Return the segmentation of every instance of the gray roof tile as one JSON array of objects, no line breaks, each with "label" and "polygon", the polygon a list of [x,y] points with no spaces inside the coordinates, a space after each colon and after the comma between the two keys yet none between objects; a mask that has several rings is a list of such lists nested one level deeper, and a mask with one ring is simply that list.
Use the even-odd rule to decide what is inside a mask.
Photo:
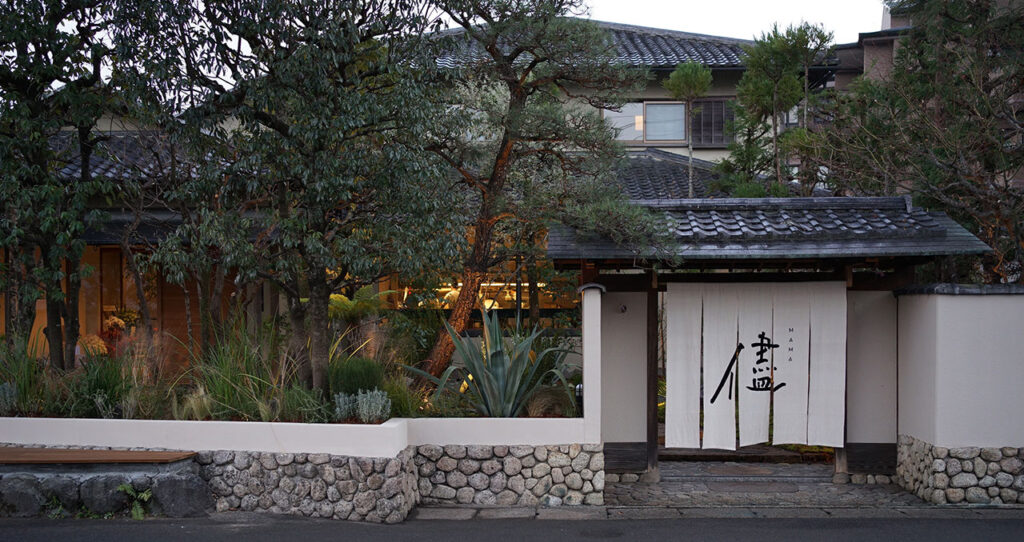
[{"label": "gray roof tile", "polygon": [[[686,260],[720,260],[850,258],[976,254],[988,252],[990,248],[944,214],[911,207],[905,198],[828,198],[698,199],[649,201],[645,204],[661,215],[677,243],[671,253]],[[580,234],[568,228],[557,225],[548,234],[548,256],[556,260],[601,259],[658,259],[669,254],[657,254],[650,248],[618,246],[609,241]]]},{"label": "gray roof tile", "polygon": [[[753,43],[747,40],[607,22],[593,21],[600,27],[608,31],[618,53],[618,60],[627,65],[660,69],[671,69],[681,62],[694,61],[714,68],[743,67],[743,45]],[[449,53],[440,55],[436,60],[440,67],[451,68],[487,58],[485,54],[475,43],[467,42],[457,45]],[[462,28],[456,28],[439,34],[450,37],[462,34]]]}]

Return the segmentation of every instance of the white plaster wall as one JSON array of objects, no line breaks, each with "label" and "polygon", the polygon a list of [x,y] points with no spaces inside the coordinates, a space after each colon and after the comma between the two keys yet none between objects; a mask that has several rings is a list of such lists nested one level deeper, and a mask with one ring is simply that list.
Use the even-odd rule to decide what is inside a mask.
[{"label": "white plaster wall", "polygon": [[910,435],[931,443],[936,442],[936,333],[936,296],[901,296],[898,300],[898,433]]},{"label": "white plaster wall", "polygon": [[1024,446],[1024,296],[1001,295],[961,296],[936,296],[938,349],[937,354],[937,375],[936,446]]},{"label": "white plaster wall", "polygon": [[601,313],[602,331],[601,423],[602,441],[607,442],[643,442],[647,441],[646,386],[646,299],[647,293],[605,293],[602,298],[602,309]]},{"label": "white plaster wall", "polygon": [[899,298],[899,379],[899,432],[945,447],[982,446],[1024,446],[1024,361],[1024,296],[998,295],[912,295]]},{"label": "white plaster wall", "polygon": [[897,301],[890,291],[848,291],[847,296],[847,442],[862,443],[895,443],[897,434]]},{"label": "white plaster wall", "polygon": [[450,444],[473,445],[540,445],[563,444],[594,444],[598,442],[586,442],[584,435],[584,418],[424,418],[408,419],[408,443],[412,445],[431,444],[445,445]]},{"label": "white plaster wall", "polygon": [[378,425],[198,421],[30,418],[0,418],[0,442],[17,444],[161,448],[186,451],[219,450],[254,451],[284,453],[328,453],[338,455],[369,457],[393,457],[407,446],[407,419],[392,419]]}]

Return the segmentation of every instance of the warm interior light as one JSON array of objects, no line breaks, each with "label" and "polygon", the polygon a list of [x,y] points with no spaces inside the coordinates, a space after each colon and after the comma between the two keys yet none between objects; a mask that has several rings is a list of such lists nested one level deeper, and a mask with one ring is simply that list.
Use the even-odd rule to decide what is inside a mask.
[{"label": "warm interior light", "polygon": [[635,115],[634,118],[635,130],[640,131],[644,129],[643,125],[644,123],[644,119],[643,115]]}]

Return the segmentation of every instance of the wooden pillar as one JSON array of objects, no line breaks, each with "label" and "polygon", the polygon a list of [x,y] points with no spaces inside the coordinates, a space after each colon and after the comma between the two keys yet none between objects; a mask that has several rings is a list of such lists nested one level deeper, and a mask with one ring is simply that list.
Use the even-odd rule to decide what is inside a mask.
[{"label": "wooden pillar", "polygon": [[648,276],[648,283],[646,309],[647,331],[646,342],[647,364],[646,362],[647,380],[647,459],[648,471],[657,468],[658,456],[658,426],[657,413],[658,353],[659,326],[658,309],[658,277],[656,271],[649,271]]}]

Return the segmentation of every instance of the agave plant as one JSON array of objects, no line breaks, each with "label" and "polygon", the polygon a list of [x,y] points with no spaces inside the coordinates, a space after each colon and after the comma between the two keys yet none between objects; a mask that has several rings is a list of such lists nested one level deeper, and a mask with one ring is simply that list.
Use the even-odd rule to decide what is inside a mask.
[{"label": "agave plant", "polygon": [[[518,325],[515,335],[505,338],[497,316],[481,308],[483,319],[483,343],[478,348],[470,339],[461,337],[445,322],[446,327],[465,366],[461,367],[449,366],[439,378],[417,368],[405,367],[410,371],[434,383],[437,389],[435,397],[446,391],[461,394],[482,416],[497,417],[515,417],[520,415],[529,400],[545,383],[554,379],[561,383],[571,398],[572,393],[563,371],[565,357],[570,351],[559,348],[549,348],[537,354],[533,347],[534,341],[540,336],[541,330],[535,328],[529,335],[522,334]],[[538,375],[538,370],[544,365],[543,361],[549,356],[554,356],[553,367]]]}]

